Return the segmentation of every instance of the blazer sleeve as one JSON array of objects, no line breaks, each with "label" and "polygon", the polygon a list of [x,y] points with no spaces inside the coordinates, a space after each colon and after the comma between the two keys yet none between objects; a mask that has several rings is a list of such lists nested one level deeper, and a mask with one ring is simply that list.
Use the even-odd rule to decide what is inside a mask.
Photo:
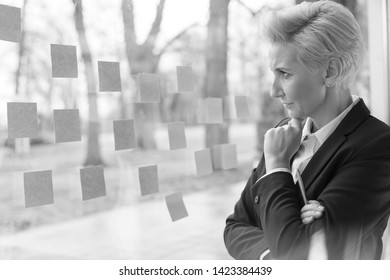
[{"label": "blazer sleeve", "polygon": [[[278,259],[307,259],[310,242],[310,237],[321,228],[325,230],[328,258],[333,259],[351,258],[351,252],[363,246],[366,241],[372,246],[365,246],[365,250],[375,250],[371,247],[377,246],[381,241],[372,236],[381,237],[381,225],[386,223],[389,215],[390,195],[390,166],[389,137],[380,137],[371,143],[367,143],[356,152],[345,165],[338,169],[319,195],[317,199],[325,208],[324,216],[308,225],[303,225],[300,219],[300,208],[297,192],[291,174],[280,172],[269,175],[260,180],[250,189],[251,195],[261,197],[255,210],[263,226],[265,238],[271,252],[272,257]],[[376,258],[379,256],[370,256],[370,252],[364,252],[368,258]],[[372,251],[373,255],[378,254]]]},{"label": "blazer sleeve", "polygon": [[254,169],[242,193],[240,198],[236,204],[234,209],[234,213],[227,218],[224,233],[224,240],[226,248],[231,256],[236,259],[259,259],[260,256],[268,247],[265,237],[264,231],[258,223],[259,219],[253,205],[254,205],[253,200],[249,191],[251,187],[257,180],[260,177],[263,161],[262,161],[257,169]]},{"label": "blazer sleeve", "polygon": [[[251,196],[250,189],[265,172],[265,161],[263,155],[256,169],[253,170],[242,193],[240,198],[236,204],[233,213],[227,218],[224,233],[224,240],[226,248],[231,256],[236,259],[254,259],[259,260],[261,254],[265,251],[269,249],[259,217],[255,209],[255,205],[259,200]],[[286,124],[291,118],[284,118],[274,127],[276,127]],[[269,253],[265,258],[265,259],[269,259]]]},{"label": "blazer sleeve", "polygon": [[310,236],[321,227],[320,219],[307,226],[303,224],[300,218],[300,212],[301,206],[296,186],[290,173],[282,172],[276,172],[259,180],[250,190],[251,196],[255,197],[259,197],[258,203],[254,209],[257,214],[264,229],[264,235],[270,250],[272,258],[277,259],[307,259],[309,247]]}]

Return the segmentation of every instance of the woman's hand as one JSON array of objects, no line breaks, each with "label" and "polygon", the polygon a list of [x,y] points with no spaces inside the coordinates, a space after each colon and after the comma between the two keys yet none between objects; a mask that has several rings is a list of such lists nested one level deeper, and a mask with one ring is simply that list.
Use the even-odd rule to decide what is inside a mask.
[{"label": "woman's hand", "polygon": [[302,124],[301,120],[293,118],[287,125],[280,127],[269,129],[266,133],[264,137],[264,151],[265,163],[267,172],[268,172],[276,168],[289,168],[289,164],[292,157],[297,151],[299,147],[301,142],[302,130]]},{"label": "woman's hand", "polygon": [[305,224],[309,224],[313,222],[316,219],[320,218],[325,210],[324,206],[321,205],[318,201],[314,200],[310,200],[301,210],[301,215],[302,223]]}]

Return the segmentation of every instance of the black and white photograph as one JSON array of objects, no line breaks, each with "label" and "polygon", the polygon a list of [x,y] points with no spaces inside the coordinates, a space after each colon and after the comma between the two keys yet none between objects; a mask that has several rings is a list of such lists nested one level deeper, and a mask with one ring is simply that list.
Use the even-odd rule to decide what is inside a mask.
[{"label": "black and white photograph", "polygon": [[[0,263],[14,272],[3,279],[51,279],[37,272],[51,260],[62,270],[71,262],[75,269],[66,272],[67,277],[101,279],[131,277],[135,279],[157,279],[161,277],[236,278],[300,279],[307,263],[314,265],[305,273],[315,273],[323,265],[330,265],[326,273],[318,278],[372,276],[372,265],[383,271],[390,258],[390,1],[383,0],[0,0],[0,230]],[[97,267],[96,274],[85,274],[90,264]],[[31,268],[30,275],[16,269],[20,265]],[[344,267],[347,274],[336,274],[334,269]]]}]

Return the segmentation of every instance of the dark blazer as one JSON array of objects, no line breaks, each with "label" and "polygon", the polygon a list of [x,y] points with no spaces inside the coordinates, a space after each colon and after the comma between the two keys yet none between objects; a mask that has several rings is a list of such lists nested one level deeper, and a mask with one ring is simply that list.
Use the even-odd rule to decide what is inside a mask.
[{"label": "dark blazer", "polygon": [[307,259],[310,243],[310,237],[321,228],[325,231],[328,259],[380,259],[382,251],[382,236],[386,226],[390,211],[390,127],[372,116],[362,99],[351,110],[312,158],[302,174],[308,200],[318,200],[326,209],[321,218],[308,225],[303,224],[300,217],[300,211],[304,204],[297,185],[295,185],[291,174],[286,172],[277,172],[269,175],[256,182],[265,172],[264,157],[253,171],[234,209],[234,213],[227,218],[224,234],[225,244],[230,255],[237,259],[259,259],[260,254],[268,248],[272,259]]}]

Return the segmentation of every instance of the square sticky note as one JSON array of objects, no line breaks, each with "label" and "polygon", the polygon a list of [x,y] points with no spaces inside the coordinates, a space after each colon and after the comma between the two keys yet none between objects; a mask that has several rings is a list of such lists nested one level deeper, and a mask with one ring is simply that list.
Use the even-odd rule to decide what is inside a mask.
[{"label": "square sticky note", "polygon": [[190,66],[177,66],[177,74],[178,88],[178,92],[189,92],[193,91],[194,87],[194,84],[193,79],[194,81],[192,67]]},{"label": "square sticky note", "polygon": [[54,202],[53,186],[52,179],[52,170],[48,170],[44,171],[28,172],[24,173],[24,183],[25,203],[25,207],[33,207],[43,205],[53,204]]},{"label": "square sticky note", "polygon": [[21,37],[21,9],[19,8],[0,4],[0,40],[3,40],[13,42],[19,42]]},{"label": "square sticky note", "polygon": [[186,145],[185,127],[184,122],[176,122],[174,123],[169,123],[168,126],[168,131],[170,150],[185,148],[186,148],[187,144]]},{"label": "square sticky note", "polygon": [[250,118],[249,105],[247,96],[235,96],[235,101],[237,116],[237,118]]},{"label": "square sticky note", "polygon": [[98,61],[99,86],[99,91],[102,92],[110,92],[121,91],[121,85],[120,66],[119,62]]},{"label": "square sticky note", "polygon": [[81,141],[81,131],[80,126],[79,109],[62,109],[60,110],[53,110],[54,121],[55,135],[55,142],[57,143],[64,142]]},{"label": "square sticky note", "polygon": [[174,222],[178,220],[188,216],[188,214],[184,203],[183,198],[181,193],[174,193],[165,197],[167,207],[172,220]]},{"label": "square sticky note", "polygon": [[158,177],[158,172],[157,165],[152,165],[154,166],[149,166],[139,167],[138,172],[139,170],[139,179],[141,191],[142,196],[151,194],[156,193],[159,191]]},{"label": "square sticky note", "polygon": [[160,89],[158,76],[157,74],[143,73],[138,75],[138,84],[139,98],[139,102],[144,103],[156,103],[160,102]]},{"label": "square sticky note", "polygon": [[196,170],[197,176],[200,176],[212,174],[213,172],[211,157],[210,149],[205,149],[203,150],[195,151],[195,156]]},{"label": "square sticky note", "polygon": [[213,169],[216,170],[222,169],[222,150],[221,145],[214,145],[211,147],[211,151],[212,165]]},{"label": "square sticky note", "polygon": [[51,44],[51,54],[52,76],[54,78],[77,78],[78,74],[77,53],[76,46],[67,45]]},{"label": "square sticky note", "polygon": [[8,132],[8,138],[12,139],[17,138],[30,138],[38,136],[38,130],[37,107],[37,103],[30,103],[8,102],[7,105],[7,110]]},{"label": "square sticky note", "polygon": [[134,124],[134,120],[117,120],[113,122],[113,126],[115,145],[115,150],[118,150],[131,149],[136,147],[136,138]]},{"label": "square sticky note", "polygon": [[222,169],[229,169],[236,168],[238,165],[237,158],[236,145],[234,144],[222,144],[221,146],[220,144],[221,151],[220,149],[221,155],[221,165]]},{"label": "square sticky note", "polygon": [[80,170],[80,175],[82,191],[82,199],[87,200],[96,198],[106,196],[106,190],[103,166],[93,166],[91,167],[87,167]]}]

